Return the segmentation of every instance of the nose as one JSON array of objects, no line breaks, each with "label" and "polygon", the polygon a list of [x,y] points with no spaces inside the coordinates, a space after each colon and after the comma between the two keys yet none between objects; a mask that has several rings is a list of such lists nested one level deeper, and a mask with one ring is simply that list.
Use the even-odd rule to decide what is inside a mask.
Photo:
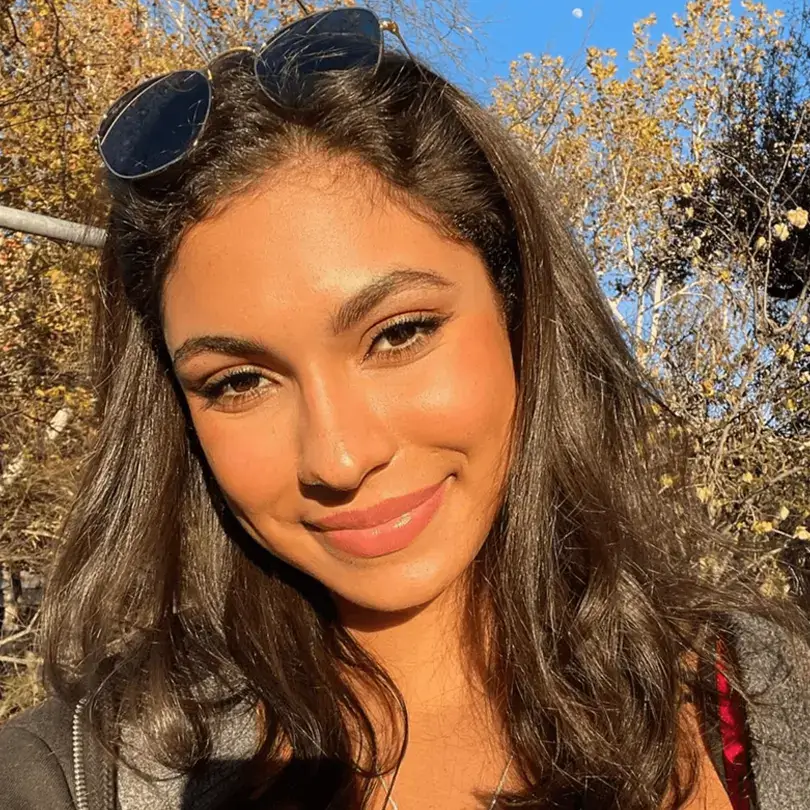
[{"label": "nose", "polygon": [[332,371],[328,374],[311,375],[301,386],[302,395],[299,422],[299,480],[303,486],[316,486],[338,491],[352,491],[357,489],[370,472],[386,465],[396,452],[396,437],[387,427],[383,418],[372,406],[368,393],[359,381],[350,379],[346,374]]}]

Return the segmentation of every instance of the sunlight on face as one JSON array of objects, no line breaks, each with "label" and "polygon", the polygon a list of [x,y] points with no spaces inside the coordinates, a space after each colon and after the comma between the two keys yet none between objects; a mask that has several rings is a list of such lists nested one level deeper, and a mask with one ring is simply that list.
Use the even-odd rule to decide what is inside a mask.
[{"label": "sunlight on face", "polygon": [[515,378],[507,333],[485,266],[472,248],[450,241],[405,208],[391,202],[367,172],[325,160],[305,170],[291,167],[275,171],[254,191],[230,201],[217,214],[194,226],[183,240],[164,292],[164,333],[202,447],[216,479],[237,518],[251,536],[277,556],[322,582],[337,597],[366,608],[391,611],[424,605],[445,591],[468,567],[485,540],[495,514],[515,400]]}]

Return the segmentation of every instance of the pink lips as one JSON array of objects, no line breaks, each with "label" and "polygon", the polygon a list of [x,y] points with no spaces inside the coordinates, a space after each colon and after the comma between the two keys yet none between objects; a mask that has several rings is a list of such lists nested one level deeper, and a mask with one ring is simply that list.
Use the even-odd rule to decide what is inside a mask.
[{"label": "pink lips", "polygon": [[349,511],[327,517],[312,524],[332,547],[354,556],[373,557],[391,553],[409,545],[428,524],[443,501],[446,479],[439,483],[404,496],[389,499],[369,509]]}]

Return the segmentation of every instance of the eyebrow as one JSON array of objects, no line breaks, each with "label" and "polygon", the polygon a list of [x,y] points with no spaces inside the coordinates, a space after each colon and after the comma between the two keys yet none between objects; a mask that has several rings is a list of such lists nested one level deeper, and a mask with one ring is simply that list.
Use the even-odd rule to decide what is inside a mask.
[{"label": "eyebrow", "polygon": [[[447,289],[455,286],[452,282],[430,270],[408,268],[394,270],[373,280],[342,303],[331,319],[332,334],[336,337],[352,328],[386,299],[405,290],[422,289]],[[204,335],[187,339],[178,347],[171,361],[176,366],[203,352],[236,355],[252,355],[270,353],[267,346],[253,339],[221,335]]]}]

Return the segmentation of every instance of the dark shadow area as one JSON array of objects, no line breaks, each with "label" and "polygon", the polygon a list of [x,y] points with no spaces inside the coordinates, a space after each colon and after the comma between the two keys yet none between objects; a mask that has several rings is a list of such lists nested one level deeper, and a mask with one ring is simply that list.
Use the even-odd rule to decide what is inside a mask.
[{"label": "dark shadow area", "polygon": [[182,798],[181,810],[305,810],[353,810],[359,802],[354,790],[352,775],[345,763],[328,760],[293,760],[265,787],[260,787],[254,771],[255,764],[246,760],[211,760],[191,774]]}]

